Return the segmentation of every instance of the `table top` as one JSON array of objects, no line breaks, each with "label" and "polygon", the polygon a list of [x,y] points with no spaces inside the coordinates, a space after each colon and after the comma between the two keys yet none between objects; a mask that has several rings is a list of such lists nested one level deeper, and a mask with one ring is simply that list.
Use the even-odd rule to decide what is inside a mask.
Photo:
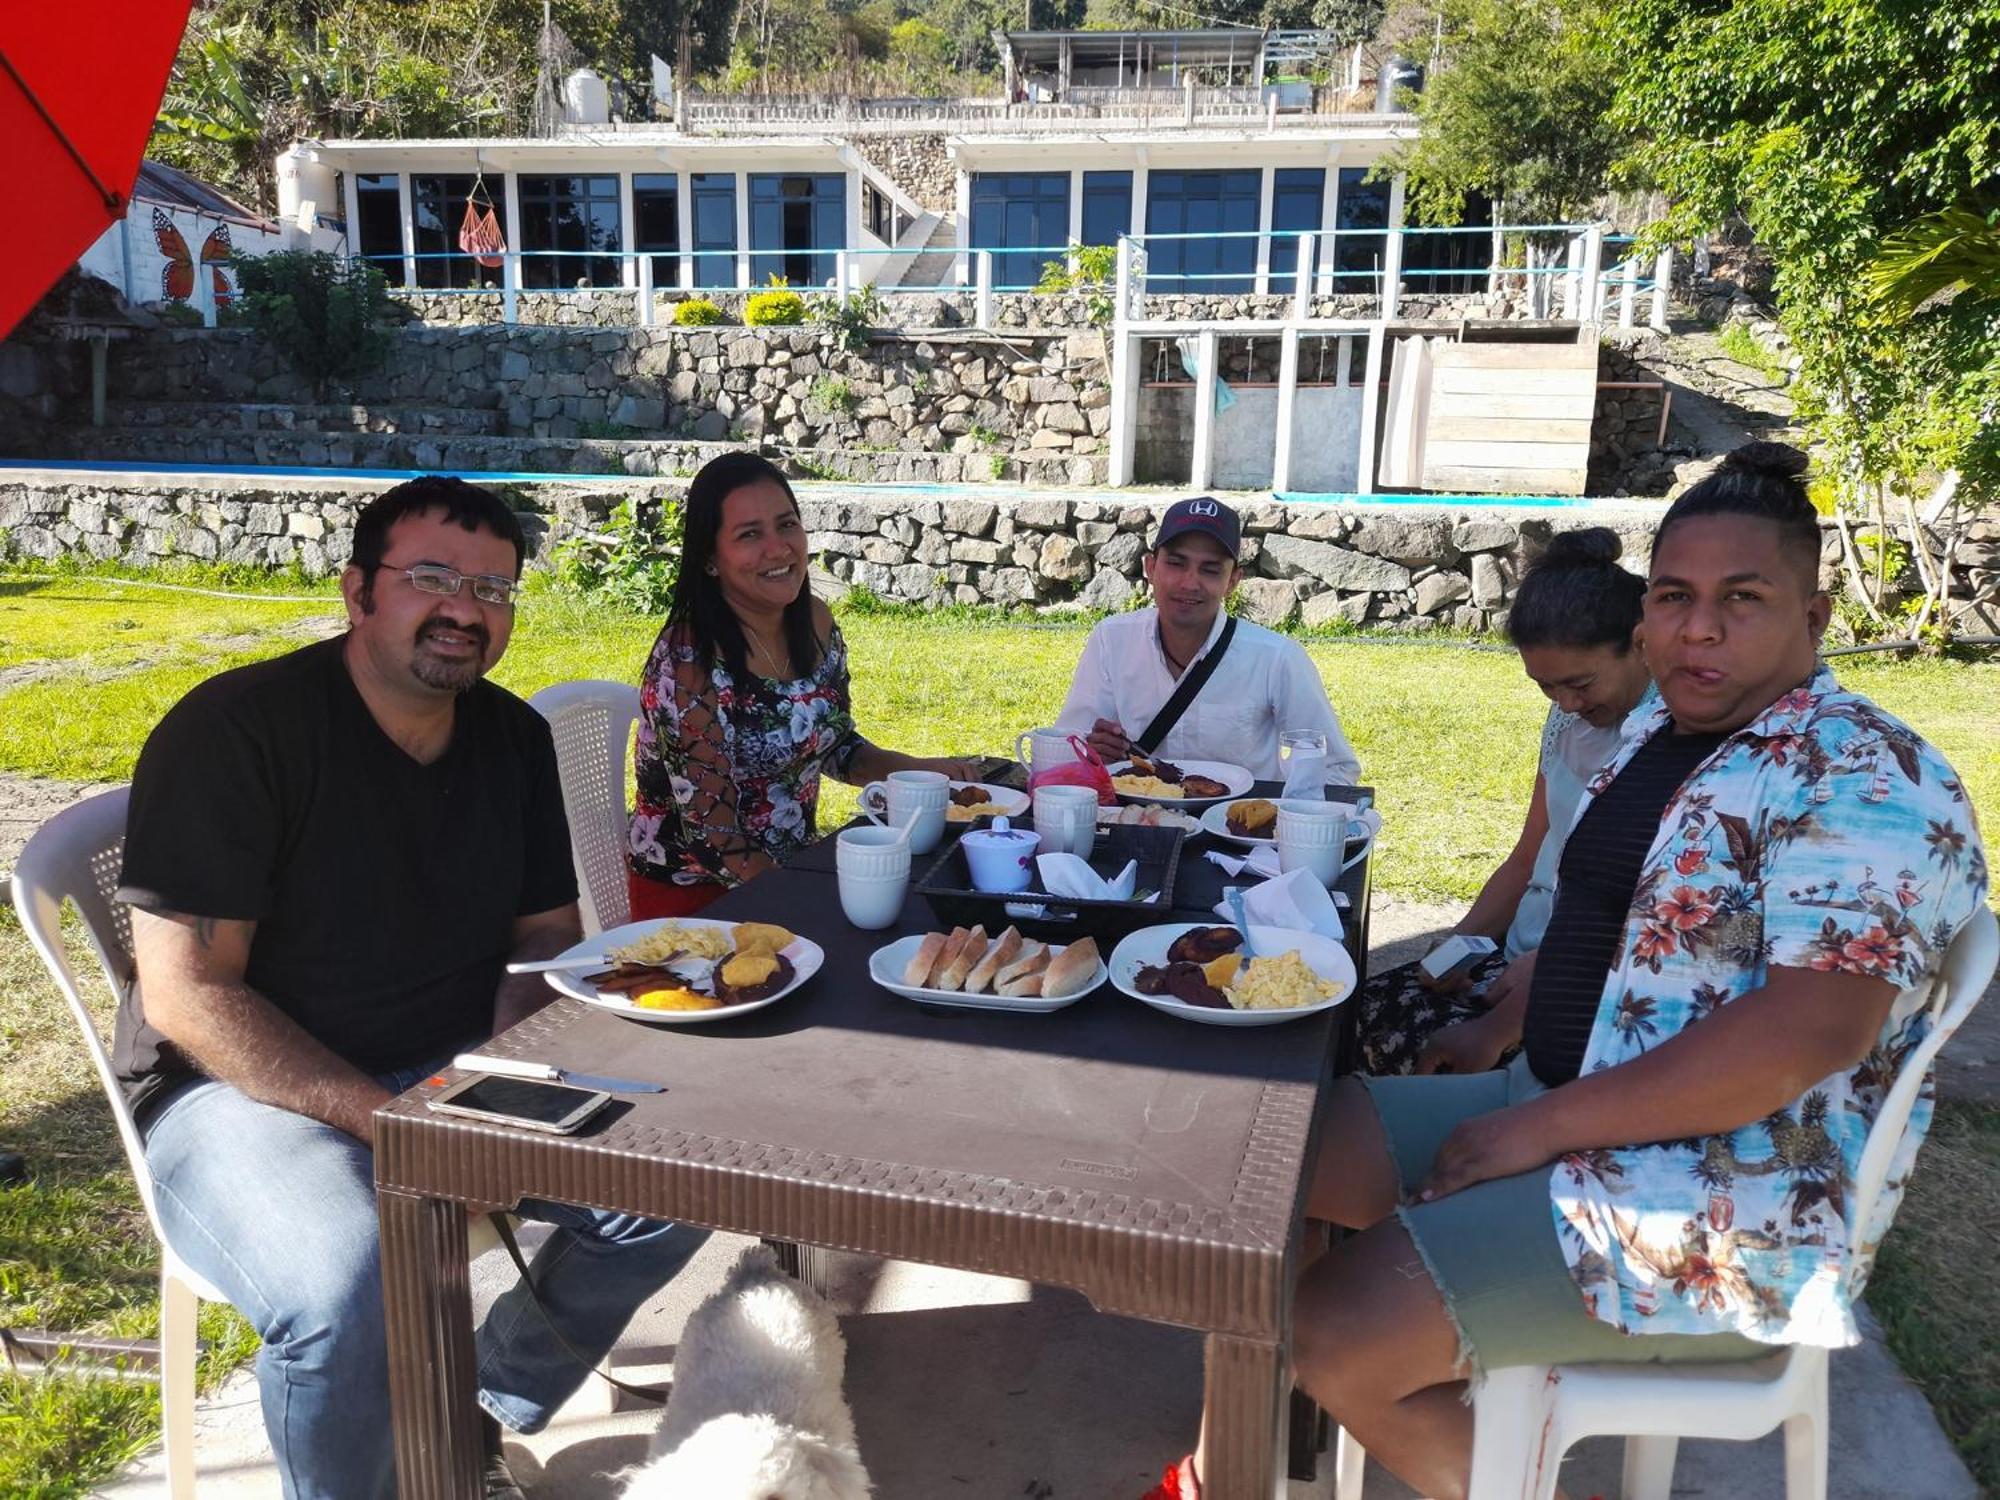
[{"label": "table top", "polygon": [[[937,1010],[885,992],[867,978],[868,955],[887,942],[941,925],[913,892],[896,927],[875,933],[851,927],[840,912],[824,845],[719,900],[705,916],[779,922],[827,950],[822,972],[779,1003],[731,1022],[655,1027],[563,998],[486,1046],[488,1051],[666,1083],[665,1093],[619,1099],[576,1136],[561,1137],[438,1115],[424,1108],[425,1084],[377,1114],[378,1186],[490,1208],[542,1197],[1077,1287],[1103,1309],[1252,1337],[1278,1337],[1302,1186],[1335,1011],[1265,1028],[1208,1028],[1158,1013],[1106,985],[1075,1005],[1044,1015]],[[1223,878],[1190,844],[1182,869],[1199,888]],[[1365,894],[1365,864],[1346,883]],[[1184,907],[1161,920],[1192,920]]]}]

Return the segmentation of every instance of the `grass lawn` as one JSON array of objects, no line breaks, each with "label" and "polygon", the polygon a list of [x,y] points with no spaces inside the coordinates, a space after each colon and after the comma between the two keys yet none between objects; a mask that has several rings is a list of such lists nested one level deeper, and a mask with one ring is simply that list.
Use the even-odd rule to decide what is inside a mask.
[{"label": "grass lawn", "polygon": [[[1528,792],[1544,703],[1508,653],[1440,643],[1346,638],[1308,642],[1387,818],[1376,879],[1382,892],[1416,899],[1467,900],[1513,841]],[[36,1174],[30,1186],[0,1193],[0,1324],[143,1336],[155,1323],[154,1252],[96,1085],[65,1013],[9,914],[0,914],[0,1142],[26,1153]],[[86,576],[39,582],[0,577],[0,772],[74,779],[123,779],[152,723],[191,685],[218,670],[291,648],[314,621],[337,621],[337,600],[303,604],[117,587]],[[1873,1296],[1900,1359],[1927,1389],[1985,1483],[2000,1487],[2000,1318],[1986,1295],[2000,1223],[2000,1110],[1944,1107],[1882,1261]],[[861,728],[882,744],[919,753],[1008,752],[1017,732],[1054,717],[1085,633],[1083,624],[844,615]],[[150,1386],[60,1378],[0,1379],[0,1494],[79,1495],[151,1437],[158,1407]],[[1955,762],[1979,807],[2000,808],[2000,663],[1849,661],[1837,665],[1843,679],[1916,725]],[[532,594],[496,678],[521,695],[575,677],[635,681],[658,622],[607,612],[563,594]],[[211,1377],[245,1356],[255,1341],[226,1309],[205,1312]],[[854,793],[828,789],[823,821],[846,816]]]}]

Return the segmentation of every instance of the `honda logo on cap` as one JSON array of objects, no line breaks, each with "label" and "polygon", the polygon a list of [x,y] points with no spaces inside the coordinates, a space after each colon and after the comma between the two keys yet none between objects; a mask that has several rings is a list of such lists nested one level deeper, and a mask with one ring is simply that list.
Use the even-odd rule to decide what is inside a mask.
[{"label": "honda logo on cap", "polygon": [[1208,518],[1216,518],[1219,513],[1218,503],[1212,500],[1190,500],[1185,507],[1188,514]]}]

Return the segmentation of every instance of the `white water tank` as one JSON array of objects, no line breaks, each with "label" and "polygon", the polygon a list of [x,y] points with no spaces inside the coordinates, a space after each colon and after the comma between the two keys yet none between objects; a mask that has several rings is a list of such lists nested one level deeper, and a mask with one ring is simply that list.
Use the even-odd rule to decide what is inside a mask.
[{"label": "white water tank", "polygon": [[563,84],[563,117],[566,124],[608,124],[610,117],[609,92],[605,81],[591,69],[580,68],[570,74]]},{"label": "white water tank", "polygon": [[279,221],[310,234],[314,225],[309,221],[301,222],[300,213],[340,215],[344,210],[336,198],[334,169],[320,160],[316,151],[304,144],[295,144],[279,155],[274,163]]}]

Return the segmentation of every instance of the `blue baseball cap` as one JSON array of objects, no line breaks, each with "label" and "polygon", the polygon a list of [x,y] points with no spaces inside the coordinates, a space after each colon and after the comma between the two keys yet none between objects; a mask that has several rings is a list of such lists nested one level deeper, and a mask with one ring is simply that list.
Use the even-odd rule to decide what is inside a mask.
[{"label": "blue baseball cap", "polygon": [[1209,537],[1221,545],[1233,560],[1240,554],[1241,520],[1233,509],[1210,496],[1200,496],[1176,501],[1163,514],[1152,544],[1154,551],[1189,533],[1198,533]]}]

